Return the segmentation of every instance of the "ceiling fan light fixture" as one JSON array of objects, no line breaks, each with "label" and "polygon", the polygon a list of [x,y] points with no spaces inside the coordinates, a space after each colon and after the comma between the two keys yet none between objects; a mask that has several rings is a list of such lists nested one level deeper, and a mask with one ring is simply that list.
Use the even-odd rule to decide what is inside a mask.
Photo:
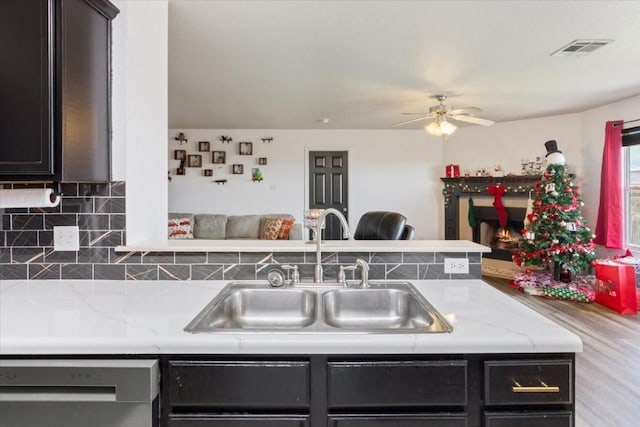
[{"label": "ceiling fan light fixture", "polygon": [[436,136],[448,136],[452,134],[456,131],[457,127],[443,118],[439,118],[425,126],[425,131],[431,135]]}]

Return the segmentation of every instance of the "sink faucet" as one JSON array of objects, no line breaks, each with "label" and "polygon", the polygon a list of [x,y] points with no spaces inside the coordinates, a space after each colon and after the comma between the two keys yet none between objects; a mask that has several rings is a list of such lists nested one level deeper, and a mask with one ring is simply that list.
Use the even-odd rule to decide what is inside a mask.
[{"label": "sink faucet", "polygon": [[329,208],[321,211],[321,212],[317,220],[315,232],[316,240],[316,255],[315,278],[316,283],[323,283],[323,270],[321,262],[321,230],[326,218],[329,214],[333,214],[338,217],[342,224],[343,230],[343,238],[349,238],[350,236],[349,227],[346,219],[341,212],[333,208]]},{"label": "sink faucet", "polygon": [[362,288],[369,288],[368,276],[369,270],[369,266],[367,262],[363,259],[361,258],[357,258],[355,263],[354,265],[356,268],[359,267],[361,268],[361,282],[360,284]]}]

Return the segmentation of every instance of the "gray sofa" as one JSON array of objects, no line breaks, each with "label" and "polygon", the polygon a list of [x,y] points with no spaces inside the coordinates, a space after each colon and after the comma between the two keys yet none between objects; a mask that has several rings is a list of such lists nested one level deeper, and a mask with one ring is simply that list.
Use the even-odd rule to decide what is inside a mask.
[{"label": "gray sofa", "polygon": [[[194,239],[210,239],[214,240],[231,239],[260,239],[266,218],[278,218],[282,217],[294,219],[293,215],[284,214],[241,215],[203,214],[181,213],[169,213],[169,219],[189,218],[191,222]],[[301,224],[295,223],[289,234],[289,240],[302,240],[302,229]]]}]

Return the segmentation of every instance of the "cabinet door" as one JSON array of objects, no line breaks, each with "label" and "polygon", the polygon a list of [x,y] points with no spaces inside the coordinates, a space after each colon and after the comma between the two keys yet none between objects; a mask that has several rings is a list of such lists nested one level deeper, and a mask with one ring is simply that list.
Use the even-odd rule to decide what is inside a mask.
[{"label": "cabinet door", "polygon": [[310,401],[310,374],[309,362],[303,361],[171,361],[169,367],[169,393],[170,402],[165,403],[175,407],[202,407],[215,408],[220,411],[238,409],[250,411],[255,410],[308,408]]},{"label": "cabinet door", "polygon": [[188,414],[186,415],[170,415],[169,420],[168,427],[269,427],[309,427],[309,416],[305,415],[237,415],[223,414],[219,415],[213,414],[193,414],[195,415]]},{"label": "cabinet door", "polygon": [[1,86],[0,103],[0,179],[11,179],[15,176],[35,175],[45,179],[53,174],[53,117],[51,113],[51,105],[53,101],[53,42],[52,31],[53,13],[46,0],[0,0],[0,81]]},{"label": "cabinet door", "polygon": [[381,361],[369,362],[365,361],[333,362],[328,363],[328,403],[330,408],[372,408],[426,406],[464,406],[467,402],[467,362],[462,360],[452,360],[448,361]]},{"label": "cabinet door", "polygon": [[568,411],[551,411],[547,412],[539,411],[533,411],[529,412],[485,412],[485,427],[573,427],[572,417],[573,418],[572,412]]},{"label": "cabinet door", "polygon": [[404,415],[384,415],[372,414],[370,415],[351,415],[329,416],[329,420],[328,427],[432,427],[467,427],[467,416],[464,414],[426,414]]},{"label": "cabinet door", "polygon": [[61,89],[59,90],[60,102],[59,108],[61,124],[58,137],[62,142],[62,164],[61,179],[65,181],[110,181],[110,84],[110,33],[111,29],[110,16],[103,10],[96,9],[96,2],[81,0],[61,0],[60,21],[61,34],[58,41]]}]

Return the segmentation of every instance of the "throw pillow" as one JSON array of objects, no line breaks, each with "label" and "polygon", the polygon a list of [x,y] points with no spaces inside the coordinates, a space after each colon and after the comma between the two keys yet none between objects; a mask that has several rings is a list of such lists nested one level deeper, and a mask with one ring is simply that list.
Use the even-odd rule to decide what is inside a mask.
[{"label": "throw pillow", "polygon": [[264,227],[261,234],[260,238],[267,240],[273,240],[277,239],[281,226],[283,221],[282,218],[267,218],[264,223]]},{"label": "throw pillow", "polygon": [[289,238],[290,230],[292,229],[295,222],[295,219],[282,218],[282,224],[279,230],[277,239],[282,240],[288,240]]},{"label": "throw pillow", "polygon": [[193,235],[190,218],[178,218],[176,219],[170,219],[168,222],[168,239],[192,239]]}]

